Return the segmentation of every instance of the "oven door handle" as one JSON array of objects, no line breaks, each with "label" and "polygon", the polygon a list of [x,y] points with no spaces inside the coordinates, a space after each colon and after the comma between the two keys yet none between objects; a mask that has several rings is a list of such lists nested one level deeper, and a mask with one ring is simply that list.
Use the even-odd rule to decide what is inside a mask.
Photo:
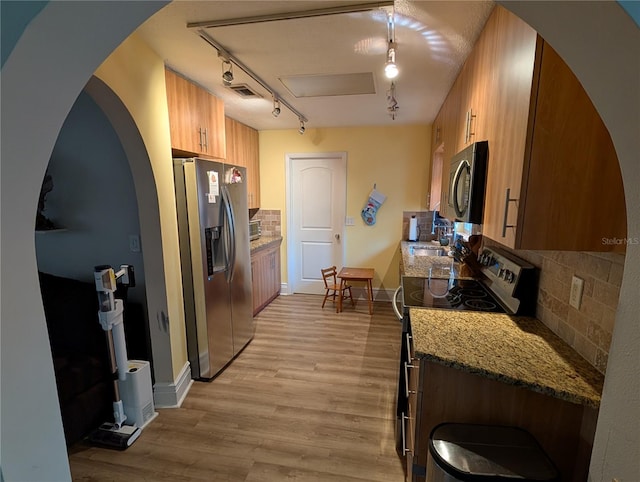
[{"label": "oven door handle", "polygon": [[395,313],[398,319],[398,320],[402,321],[403,320],[403,316],[398,308],[398,295],[403,292],[402,291],[402,285],[400,285],[395,291],[393,297],[393,301],[392,306]]}]

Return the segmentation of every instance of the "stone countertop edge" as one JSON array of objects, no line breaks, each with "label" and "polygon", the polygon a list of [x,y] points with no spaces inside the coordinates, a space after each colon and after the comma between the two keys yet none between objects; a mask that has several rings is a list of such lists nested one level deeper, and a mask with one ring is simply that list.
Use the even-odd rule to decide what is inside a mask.
[{"label": "stone countertop edge", "polygon": [[262,236],[255,240],[250,241],[250,250],[251,254],[253,254],[264,249],[266,249],[276,244],[280,244],[283,240],[282,236]]},{"label": "stone countertop edge", "polygon": [[421,358],[547,395],[573,403],[595,408],[599,407],[604,380],[604,376],[600,373],[547,327],[535,318],[494,313],[443,310],[424,308],[413,308],[409,311],[416,355]]},{"label": "stone countertop edge", "polygon": [[[417,245],[431,245],[431,242],[417,242],[401,241],[400,246],[401,255],[400,260],[400,272],[405,276],[417,277],[448,278],[451,276],[461,279],[471,279],[472,277],[464,265],[457,262],[452,258],[448,256],[415,256],[410,254],[410,247]],[[433,247],[440,247],[434,244]]]}]

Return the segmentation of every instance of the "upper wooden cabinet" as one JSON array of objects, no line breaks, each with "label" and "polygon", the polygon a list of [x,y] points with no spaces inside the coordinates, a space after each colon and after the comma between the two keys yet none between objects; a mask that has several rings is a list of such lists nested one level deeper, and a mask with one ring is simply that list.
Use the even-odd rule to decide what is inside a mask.
[{"label": "upper wooden cabinet", "polygon": [[202,88],[169,69],[165,69],[165,74],[170,126],[171,145],[176,154],[189,156],[195,155],[222,159],[226,157],[224,107],[223,101],[217,98]]},{"label": "upper wooden cabinet", "polygon": [[260,207],[260,177],[259,154],[259,138],[258,131],[229,117],[225,117],[225,125],[227,153],[226,162],[247,168],[248,206],[251,209]]},{"label": "upper wooden cabinet", "polygon": [[[439,114],[445,151],[442,191],[448,190],[448,161],[454,153],[464,147],[466,120],[460,117],[468,107],[477,116],[471,119],[472,142],[487,139],[489,147],[488,169],[483,228],[484,235],[512,248],[537,250],[624,251],[624,244],[609,240],[626,239],[626,211],[620,168],[610,136],[593,105],[575,76],[554,50],[524,22],[498,5],[494,10]],[[445,113],[452,110],[458,113],[447,121]],[[447,131],[456,131],[456,138],[447,137]]]}]

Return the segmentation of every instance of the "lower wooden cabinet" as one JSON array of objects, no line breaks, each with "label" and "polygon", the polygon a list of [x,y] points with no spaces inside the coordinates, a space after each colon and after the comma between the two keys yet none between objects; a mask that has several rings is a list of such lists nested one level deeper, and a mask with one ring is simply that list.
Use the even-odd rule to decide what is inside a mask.
[{"label": "lower wooden cabinet", "polygon": [[514,426],[525,429],[534,436],[560,472],[562,482],[586,482],[597,417],[596,409],[568,402],[530,390],[436,363],[423,358],[410,361],[416,368],[408,372],[409,412],[406,427],[411,432],[407,434],[407,472],[409,481],[421,482],[426,480],[426,467],[429,439],[432,430],[440,423],[472,423]]},{"label": "lower wooden cabinet", "polygon": [[281,283],[280,260],[280,242],[274,242],[274,243],[258,249],[251,256],[252,283],[253,285],[253,316],[257,314],[279,295]]}]

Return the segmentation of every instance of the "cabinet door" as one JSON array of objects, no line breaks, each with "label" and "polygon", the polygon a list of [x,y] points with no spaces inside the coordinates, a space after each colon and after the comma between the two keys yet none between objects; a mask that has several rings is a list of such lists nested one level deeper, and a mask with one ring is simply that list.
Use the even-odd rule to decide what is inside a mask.
[{"label": "cabinet door", "polygon": [[201,101],[199,105],[202,109],[200,113],[202,126],[204,130],[204,142],[205,144],[204,153],[212,157],[220,159],[226,158],[226,145],[225,126],[224,105],[223,101],[201,88],[199,93]]},{"label": "cabinet door", "polygon": [[260,208],[260,170],[259,147],[259,134],[257,130],[245,126],[246,128],[245,157],[247,169],[248,203],[249,208]]},{"label": "cabinet door", "polygon": [[252,254],[252,264],[253,302],[254,316],[279,294],[281,282],[279,245],[261,250],[256,253]]},{"label": "cabinet door", "polygon": [[454,215],[449,208],[449,181],[450,183],[449,175],[452,156],[457,152],[457,144],[458,130],[457,123],[460,100],[460,84],[455,84],[443,104],[441,111],[443,128],[442,136],[442,175],[440,199],[439,210],[440,215],[449,219],[453,219]]},{"label": "cabinet door", "polygon": [[197,87],[193,84],[169,69],[165,69],[166,88],[169,113],[171,144],[172,148],[196,155],[203,152],[203,131],[199,119],[198,103],[200,94]]},{"label": "cabinet door", "polygon": [[442,110],[436,118],[432,126],[431,149],[431,177],[428,204],[428,210],[435,211],[439,210],[442,183],[443,161],[444,146],[442,136],[443,131],[442,120]]},{"label": "cabinet door", "polygon": [[422,399],[422,394],[419,390],[420,370],[420,360],[412,358],[410,366],[408,370],[408,388],[409,392],[408,405],[408,414],[407,425],[408,429],[407,444],[407,471],[409,475],[408,480],[413,480],[413,464],[424,466],[421,452],[426,452],[428,448],[417,445],[423,441],[419,437],[417,420],[419,409]]},{"label": "cabinet door", "polygon": [[[486,129],[489,151],[484,212],[483,234],[490,238],[510,247],[515,247],[515,228],[505,226],[517,226],[518,204],[520,195],[527,130],[530,124],[530,117],[537,36],[536,32],[524,22],[502,7],[496,7],[485,27],[482,36],[490,36],[494,54],[493,73],[485,98],[485,103],[488,111],[486,117],[487,122]],[[507,189],[509,193],[510,202],[507,198]]]},{"label": "cabinet door", "polygon": [[227,153],[226,159],[228,163],[239,165],[247,168],[247,175],[248,205],[249,209],[260,207],[260,179],[259,156],[259,136],[258,131],[235,120],[228,117],[225,119],[226,131]]},{"label": "cabinet door", "polygon": [[261,304],[262,295],[260,291],[261,287],[259,280],[260,271],[258,255],[252,255],[251,260],[252,285],[253,297],[253,315],[255,316],[259,311]]},{"label": "cabinet door", "polygon": [[536,111],[529,158],[525,166],[526,189],[521,196],[517,245],[523,249],[544,249],[550,247],[554,249],[584,251],[623,250],[625,245],[604,242],[603,238],[626,239],[626,212],[621,173],[612,141],[599,115],[578,80],[561,58],[548,44],[543,43]]},{"label": "cabinet door", "polygon": [[172,148],[187,155],[201,155],[217,158],[224,158],[226,154],[224,111],[223,101],[217,98],[202,88],[169,69],[165,69],[165,75],[170,126],[171,144]]},{"label": "cabinet door", "polygon": [[472,142],[475,138],[474,131],[475,125],[475,121],[478,117],[478,109],[473,96],[475,83],[474,72],[476,64],[476,52],[474,49],[465,62],[456,81],[457,94],[459,99],[457,110],[455,116],[456,136],[454,149],[456,153],[462,150]]}]

